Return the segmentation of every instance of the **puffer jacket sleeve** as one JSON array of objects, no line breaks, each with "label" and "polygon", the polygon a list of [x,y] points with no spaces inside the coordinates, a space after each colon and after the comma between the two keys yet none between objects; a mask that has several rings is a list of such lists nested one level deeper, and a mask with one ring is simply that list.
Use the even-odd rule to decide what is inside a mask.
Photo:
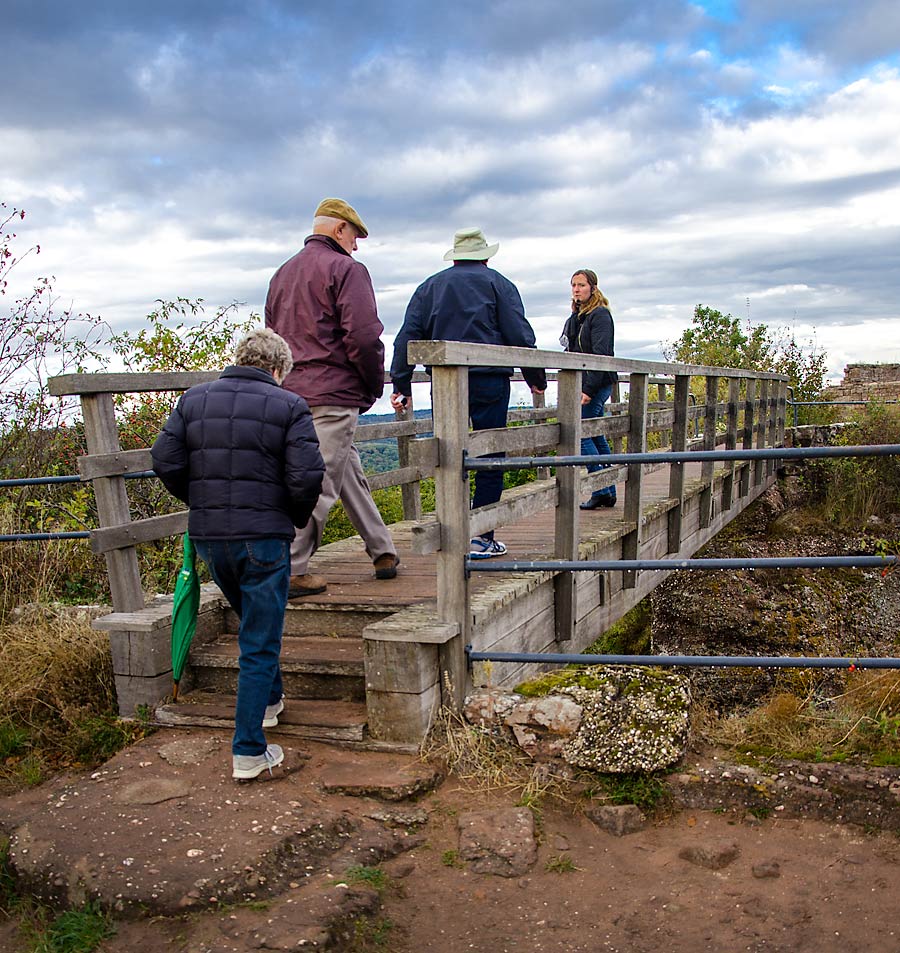
[{"label": "puffer jacket sleeve", "polygon": [[180,399],[151,448],[151,455],[154,471],[171,494],[186,504],[189,500],[189,472],[185,422],[182,412],[182,399]]},{"label": "puffer jacket sleeve", "polygon": [[285,464],[284,477],[289,499],[289,514],[294,525],[299,528],[306,526],[320,495],[325,469],[312,417],[304,401],[298,400],[292,411],[286,434],[285,445]]}]

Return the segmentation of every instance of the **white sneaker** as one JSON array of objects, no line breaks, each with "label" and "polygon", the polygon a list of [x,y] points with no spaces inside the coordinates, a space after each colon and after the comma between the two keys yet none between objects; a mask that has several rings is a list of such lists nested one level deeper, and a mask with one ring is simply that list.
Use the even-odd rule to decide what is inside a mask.
[{"label": "white sneaker", "polygon": [[282,763],[284,759],[283,749],[278,744],[269,744],[263,754],[255,756],[239,755],[233,755],[233,778],[237,780],[249,780],[257,777],[267,769],[271,775],[273,767]]},{"label": "white sneaker", "polygon": [[262,728],[270,728],[278,726],[278,715],[284,710],[284,694],[276,704],[266,706],[264,718],[262,724]]},{"label": "white sneaker", "polygon": [[475,559],[482,559],[502,556],[507,553],[507,548],[503,543],[493,539],[489,539],[479,536],[471,539],[469,557]]}]

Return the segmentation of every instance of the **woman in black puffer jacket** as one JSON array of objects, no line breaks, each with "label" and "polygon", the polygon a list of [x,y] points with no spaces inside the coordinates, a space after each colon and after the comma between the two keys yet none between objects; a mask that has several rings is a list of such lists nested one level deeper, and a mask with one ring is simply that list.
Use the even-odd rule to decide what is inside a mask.
[{"label": "woman in black puffer jacket", "polygon": [[171,493],[189,505],[188,529],[197,551],[240,620],[238,639],[240,652],[232,769],[234,779],[250,779],[282,762],[284,754],[279,745],[267,745],[263,728],[276,726],[283,706],[279,658],[290,574],[289,548],[296,528],[306,525],[320,494],[325,469],[307,402],[279,386],[294,364],[290,349],[282,338],[267,328],[250,332],[237,346],[234,366],[227,367],[217,380],[192,387],[183,394],[151,449],[154,470]]},{"label": "woman in black puffer jacket", "polygon": [[[560,340],[565,350],[578,353],[613,356],[614,352],[614,326],[607,299],[599,289],[596,273],[589,269],[579,269],[571,277],[572,299],[572,311]],[[582,376],[581,419],[592,419],[604,416],[604,405],[610,396],[617,377],[614,372],[598,371],[585,371]],[[616,506],[616,486],[597,489],[586,502],[579,504],[582,511]],[[611,453],[607,438],[603,434],[581,440],[581,454],[602,456]],[[608,467],[599,463],[588,466],[588,472],[595,472]]]}]

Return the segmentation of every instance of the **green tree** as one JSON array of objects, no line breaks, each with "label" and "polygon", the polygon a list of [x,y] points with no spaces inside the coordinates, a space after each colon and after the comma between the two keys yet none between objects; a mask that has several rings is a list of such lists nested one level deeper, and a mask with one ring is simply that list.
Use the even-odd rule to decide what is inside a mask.
[{"label": "green tree", "polygon": [[[703,305],[696,305],[691,324],[676,341],[662,343],[663,352],[668,361],[719,367],[730,367],[783,374],[788,377],[795,401],[813,401],[820,399],[827,367],[827,354],[811,341],[806,345],[799,343],[792,331],[782,326],[773,328],[763,324],[755,325]],[[829,415],[818,408],[800,408],[798,419],[800,423],[821,421]]]},{"label": "green tree", "polygon": [[776,346],[766,325],[752,325],[748,320],[742,325],[739,319],[711,308],[698,304],[694,309],[691,327],[687,328],[676,341],[663,344],[663,352],[667,360],[691,364],[742,368],[765,371],[773,369],[773,356]]}]

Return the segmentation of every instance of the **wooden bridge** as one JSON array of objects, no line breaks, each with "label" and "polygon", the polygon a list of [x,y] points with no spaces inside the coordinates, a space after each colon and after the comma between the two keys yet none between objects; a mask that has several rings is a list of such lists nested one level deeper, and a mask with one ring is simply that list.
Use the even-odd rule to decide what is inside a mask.
[{"label": "wooden bridge", "polygon": [[[582,651],[667,576],[665,571],[466,573],[469,538],[495,528],[509,549],[508,559],[683,559],[692,555],[775,481],[775,461],[616,466],[589,476],[574,466],[537,471],[538,480],[506,491],[499,503],[471,512],[465,458],[503,451],[511,456],[578,455],[581,435],[605,434],[616,452],[638,453],[648,449],[749,449],[783,445],[787,385],[784,376],[734,369],[649,362],[447,342],[413,342],[409,358],[432,369],[432,417],[359,426],[357,440],[397,438],[400,468],[370,477],[372,488],[401,486],[405,519],[390,526],[402,564],[396,580],[377,580],[358,536],[325,546],[314,556],[310,570],[328,577],[328,592],[292,601],[286,613],[282,663],[287,701],[279,731],[362,746],[411,746],[420,742],[440,705],[458,707],[472,685],[512,686],[536,673],[535,663],[467,667],[465,648],[513,652]],[[138,706],[149,706],[162,724],[231,724],[237,669],[236,619],[214,585],[204,587],[198,629],[182,686],[192,688],[178,705],[165,702],[171,688],[170,625],[171,597],[144,598],[135,546],[185,532],[186,511],[132,522],[124,476],[150,468],[149,450],[122,451],[115,416],[114,394],[184,390],[216,373],[68,375],[51,380],[51,394],[81,396],[88,453],[80,462],[81,478],[93,481],[101,527],[93,533],[92,548],[107,558],[114,612],[94,623],[109,632],[121,715],[133,716]],[[557,369],[558,404],[511,411],[508,428],[470,433],[466,411],[469,366],[510,366]],[[581,372],[586,369],[613,370],[627,386],[627,399],[598,421],[580,420]],[[620,503],[610,510],[579,511],[578,503],[592,488],[618,483]],[[434,478],[435,512],[422,513],[421,481]]]}]

